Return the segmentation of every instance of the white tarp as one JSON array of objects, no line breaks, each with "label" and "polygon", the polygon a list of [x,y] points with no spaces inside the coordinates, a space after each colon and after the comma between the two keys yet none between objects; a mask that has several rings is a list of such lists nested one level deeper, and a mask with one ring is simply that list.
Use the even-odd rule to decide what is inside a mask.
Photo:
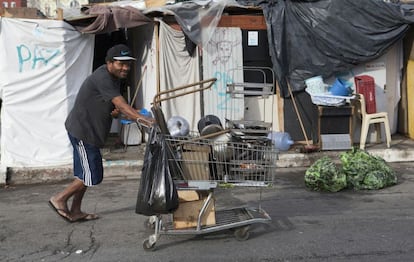
[{"label": "white tarp", "polygon": [[[177,31],[161,21],[160,26],[160,90],[164,91],[183,86],[195,83],[200,81],[199,74],[199,61],[198,50],[194,50],[194,55],[190,56],[185,46],[185,37],[183,31]],[[175,98],[162,103],[163,110],[167,122],[172,116],[180,116],[187,120],[189,124],[189,130],[196,130],[197,124],[201,117],[200,98],[200,93],[196,92]],[[197,90],[198,85],[173,94],[181,94],[193,90]],[[163,96],[164,99],[169,96]]]},{"label": "white tarp", "polygon": [[213,85],[211,90],[205,91],[204,95],[205,115],[211,114],[220,118],[223,125],[225,124],[225,119],[234,120],[241,120],[244,116],[244,98],[242,94],[233,99],[227,91],[227,83],[235,82],[239,83],[243,82],[243,64],[242,33],[240,28],[228,28],[222,27],[216,29],[211,40],[209,41],[208,45],[203,48],[203,72],[204,80],[213,77],[217,78],[217,82]]},{"label": "white tarp", "polygon": [[94,41],[94,35],[82,35],[65,22],[53,20],[37,20],[2,18],[0,23],[0,89],[2,102],[1,117],[1,165],[11,167],[33,167],[62,165],[72,163],[72,152],[64,125],[65,119],[72,106],[78,90],[86,76],[90,74],[92,69]]},{"label": "white tarp", "polygon": [[138,53],[142,53],[141,56],[136,57],[141,61],[141,68],[139,77],[138,82],[142,77],[142,84],[135,103],[136,108],[144,108],[148,110],[151,109],[154,96],[157,94],[157,89],[158,65],[157,61],[158,57],[157,46],[158,30],[155,30],[153,23],[145,26],[142,26],[132,29],[135,30],[133,34],[136,38],[133,39],[135,45],[134,50]]}]

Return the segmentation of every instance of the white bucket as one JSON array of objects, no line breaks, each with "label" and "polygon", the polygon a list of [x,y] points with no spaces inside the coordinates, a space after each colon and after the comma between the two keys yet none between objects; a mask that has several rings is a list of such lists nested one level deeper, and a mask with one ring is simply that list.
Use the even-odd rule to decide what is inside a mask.
[{"label": "white bucket", "polygon": [[323,82],[323,80],[322,76],[316,76],[305,80],[305,83],[307,87],[306,90],[309,94],[318,94],[325,93],[327,85]]}]

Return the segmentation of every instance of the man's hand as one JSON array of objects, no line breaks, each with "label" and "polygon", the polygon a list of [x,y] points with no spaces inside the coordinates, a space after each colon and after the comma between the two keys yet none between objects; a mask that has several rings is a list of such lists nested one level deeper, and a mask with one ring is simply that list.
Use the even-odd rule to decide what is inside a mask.
[{"label": "man's hand", "polygon": [[141,116],[142,117],[137,118],[136,120],[138,124],[141,124],[148,127],[152,126],[155,123],[155,119],[154,118],[150,118]]},{"label": "man's hand", "polygon": [[111,116],[114,118],[118,118],[119,114],[120,114],[120,110],[116,108],[111,112]]}]

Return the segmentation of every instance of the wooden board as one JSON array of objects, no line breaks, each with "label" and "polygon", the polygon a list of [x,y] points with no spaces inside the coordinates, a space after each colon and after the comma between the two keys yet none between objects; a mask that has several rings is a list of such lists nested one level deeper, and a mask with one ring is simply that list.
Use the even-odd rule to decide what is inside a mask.
[{"label": "wooden board", "polygon": [[0,16],[10,18],[20,18],[37,19],[42,18],[37,15],[37,9],[35,8],[0,8]]},{"label": "wooden board", "polygon": [[[407,78],[407,94],[408,102],[410,97],[413,97],[414,93],[414,60],[408,60],[407,69],[407,74],[406,72]],[[411,102],[407,104],[408,126],[408,134],[409,138],[413,139],[414,137],[414,107]]]},{"label": "wooden board", "polygon": [[166,0],[145,0],[145,4],[146,8],[158,7],[165,6],[166,2]]},{"label": "wooden board", "polygon": [[198,192],[195,190],[178,190],[178,196],[180,204],[182,202],[195,201],[200,200]]}]

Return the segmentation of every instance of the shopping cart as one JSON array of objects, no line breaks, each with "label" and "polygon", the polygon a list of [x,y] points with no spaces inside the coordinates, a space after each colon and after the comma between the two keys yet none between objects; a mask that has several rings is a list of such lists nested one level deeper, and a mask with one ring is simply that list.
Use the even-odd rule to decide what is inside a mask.
[{"label": "shopping cart", "polygon": [[[275,172],[275,164],[277,157],[277,152],[270,142],[249,143],[224,139],[223,137],[229,138],[229,133],[225,130],[205,136],[201,136],[194,132],[184,137],[171,136],[168,131],[163,113],[160,106],[160,102],[177,97],[177,92],[190,86],[183,88],[174,89],[158,94],[154,99],[152,110],[160,132],[166,144],[169,165],[174,167],[174,182],[180,198],[179,208],[172,213],[150,216],[146,221],[146,226],[155,230],[143,243],[144,250],[153,250],[161,235],[196,235],[207,234],[224,230],[233,229],[235,238],[239,240],[248,240],[250,225],[257,223],[269,223],[272,218],[260,207],[260,200],[258,207],[235,207],[224,209],[216,209],[214,190],[220,187],[251,186],[263,188],[271,185]],[[216,79],[211,79],[208,86],[184,93],[198,92],[210,87]]]}]

